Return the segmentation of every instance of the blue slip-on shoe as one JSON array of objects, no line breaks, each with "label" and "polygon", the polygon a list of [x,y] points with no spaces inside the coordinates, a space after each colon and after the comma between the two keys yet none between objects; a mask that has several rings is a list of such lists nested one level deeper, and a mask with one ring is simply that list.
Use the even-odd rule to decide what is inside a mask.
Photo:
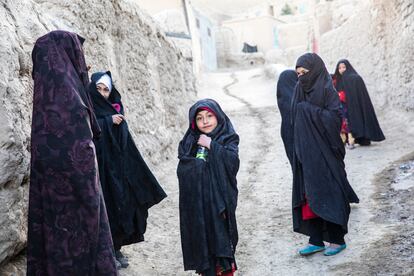
[{"label": "blue slip-on shoe", "polygon": [[310,244],[303,248],[304,249],[299,250],[299,254],[303,256],[307,256],[324,250],[325,248],[325,246],[318,246]]},{"label": "blue slip-on shoe", "polygon": [[331,256],[335,255],[339,253],[346,248],[346,244],[344,244],[340,246],[335,248],[331,247],[326,247],[325,252],[324,250],[324,255],[327,256]]}]

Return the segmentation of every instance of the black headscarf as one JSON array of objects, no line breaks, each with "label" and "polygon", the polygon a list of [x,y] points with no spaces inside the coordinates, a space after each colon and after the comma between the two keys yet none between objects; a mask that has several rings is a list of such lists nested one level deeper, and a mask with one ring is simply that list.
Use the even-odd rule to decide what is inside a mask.
[{"label": "black headscarf", "polygon": [[[90,94],[95,108],[100,117],[107,115],[113,115],[119,112],[113,113],[114,110],[111,104],[116,103],[121,105],[121,109],[120,114],[124,114],[124,111],[121,99],[121,95],[115,87],[113,83],[112,84],[112,88],[109,96],[107,100],[97,91],[96,86],[96,82],[105,74],[109,76],[112,82],[112,74],[109,70],[105,72],[97,72],[92,74],[91,79],[91,83],[95,84],[94,90],[91,86],[90,89]],[[111,106],[111,108],[108,107]]]},{"label": "black headscarf", "polygon": [[204,107],[206,107],[215,112],[218,122],[217,127],[210,133],[208,135],[211,139],[220,143],[225,143],[229,140],[237,136],[231,123],[228,117],[222,110],[218,103],[212,99],[204,99],[198,101],[190,108],[189,113],[189,127],[184,137],[180,143],[179,150],[179,159],[185,156],[189,156],[194,157],[191,152],[191,147],[193,147],[196,141],[201,133],[198,129],[194,124],[196,115],[198,111]]},{"label": "black headscarf", "polygon": [[292,163],[293,148],[293,130],[291,122],[291,103],[294,90],[297,83],[298,78],[296,72],[293,70],[285,70],[280,74],[279,79],[277,85],[277,102],[280,113],[282,118],[281,129],[281,135],[286,151],[288,158],[290,163]]},{"label": "black headscarf", "polygon": [[[238,240],[238,236],[235,213],[238,193],[236,175],[239,168],[238,147],[239,139],[229,119],[216,102],[210,99],[204,99],[197,102],[189,109],[189,126],[187,131],[179,145],[178,154],[179,161],[177,172],[179,181],[180,197],[179,201],[181,238],[185,270],[195,270],[200,273],[204,271],[214,269],[216,263],[211,259],[220,258],[234,259],[234,254]],[[201,108],[208,108],[214,112],[218,121],[218,125],[208,136],[212,138],[210,149],[208,153],[207,162],[195,158],[198,139],[201,133],[194,124],[194,120],[197,113]],[[227,215],[225,220],[222,215],[223,211]]]},{"label": "black headscarf", "polygon": [[[89,92],[91,96],[97,118],[102,131],[101,137],[94,140],[96,146],[100,180],[104,195],[114,244],[116,250],[120,249],[121,246],[126,245],[144,240],[144,234],[146,229],[148,210],[153,205],[158,203],[167,196],[143,159],[133,140],[128,128],[127,120],[118,125],[113,124],[112,115],[125,113],[124,112],[120,94],[113,84],[108,100],[106,99],[97,91],[96,82],[105,74],[109,75],[112,81],[111,71],[94,73],[91,78],[92,81],[89,87]],[[119,104],[121,108],[119,113],[111,104]]]},{"label": "black headscarf", "polygon": [[[87,108],[90,118],[90,122],[94,137],[98,137],[100,132],[93,109],[90,97],[86,91],[89,83],[88,73],[83,52],[82,45],[85,39],[78,35],[77,34],[59,30],[57,31],[52,31],[46,36],[39,38],[39,42],[48,38],[49,48],[42,48],[40,43],[35,45],[32,54],[32,62],[38,66],[33,66],[32,73],[32,77],[36,85],[40,78],[36,77],[43,74],[46,67],[53,71],[56,77],[66,74],[71,75],[76,75],[77,79],[71,79],[71,85],[75,86],[80,97]],[[49,56],[53,56],[56,61],[52,62]]]},{"label": "black headscarf", "polygon": [[342,75],[339,72],[339,66],[341,63],[345,64],[346,68],[346,72],[349,74],[358,74],[357,72],[347,59],[342,59],[337,62],[337,63],[335,71],[334,76],[339,77]]},{"label": "black headscarf", "polygon": [[303,101],[305,100],[311,103],[320,107],[324,107],[326,103],[326,96],[325,92],[328,90],[330,91],[334,90],[330,75],[326,69],[325,65],[323,61],[317,54],[312,53],[308,53],[303,55],[298,59],[296,64],[296,68],[302,67],[308,69],[309,72],[302,76],[298,77],[298,83],[301,84],[296,86],[295,101]]},{"label": "black headscarf", "polygon": [[[374,109],[364,82],[362,78],[353,67],[347,59],[340,59],[337,64],[334,75],[336,82],[336,88],[338,91],[345,90],[346,98],[346,102],[348,110],[348,126],[357,143],[365,144],[369,144],[370,141],[382,141],[386,139],[379,125]],[[346,70],[342,76],[339,72],[339,66],[341,63],[345,64]]]},{"label": "black headscarf", "polygon": [[[341,118],[339,109],[340,105],[339,98],[333,86],[331,78],[322,60],[316,53],[302,55],[297,61],[296,68],[303,67],[311,71],[300,77],[295,90],[292,103],[294,140],[293,173],[293,216],[294,230],[310,236],[309,221],[302,220],[301,207],[306,199],[314,213],[324,220],[341,225],[346,234],[350,210],[349,202],[359,202],[358,198],[349,184],[346,176],[344,160],[345,152],[340,135]],[[329,237],[325,236],[325,240],[330,242]]]}]

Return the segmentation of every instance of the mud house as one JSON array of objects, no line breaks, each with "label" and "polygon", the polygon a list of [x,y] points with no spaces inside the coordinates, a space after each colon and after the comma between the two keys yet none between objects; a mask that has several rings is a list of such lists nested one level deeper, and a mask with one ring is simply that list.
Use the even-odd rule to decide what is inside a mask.
[{"label": "mud house", "polygon": [[164,31],[169,40],[173,42],[181,51],[186,58],[192,60],[194,72],[198,74],[203,71],[211,71],[217,69],[217,60],[215,36],[215,23],[208,15],[204,13],[190,0],[162,0],[158,1],[144,0],[134,0],[155,19]]},{"label": "mud house", "polygon": [[[290,26],[290,24],[280,19],[278,15],[280,8],[268,3],[250,8],[248,12],[234,16],[230,19],[222,21],[218,34],[217,45],[220,67],[243,66],[250,66],[264,63],[268,55],[272,56],[272,63],[285,63],[283,56],[286,48],[301,46],[300,49],[305,48],[301,45],[306,45],[308,35],[307,34],[306,22],[295,23],[297,26]],[[293,27],[294,31],[291,31]]]},{"label": "mud house", "polygon": [[[327,1],[310,1],[299,0],[295,1],[268,1],[263,4],[252,7],[245,13],[236,15],[232,15],[232,18],[221,22],[220,28],[217,34],[217,45],[220,67],[226,67],[234,65],[246,65],[246,59],[248,64],[253,65],[257,63],[282,63],[291,65],[297,56],[307,51],[318,52],[320,35],[332,29],[331,2]],[[249,51],[246,51],[246,45],[253,46]],[[246,54],[242,52],[250,52]]]},{"label": "mud house", "polygon": [[233,37],[231,46],[230,44],[231,52],[237,53],[242,51],[245,47],[245,43],[251,46],[257,46],[257,51],[263,53],[271,49],[278,48],[279,46],[277,26],[283,23],[275,17],[275,13],[274,6],[269,4],[263,4],[252,7],[246,12],[235,16],[233,15],[231,19],[222,21],[221,24],[221,28],[230,31]]},{"label": "mud house", "polygon": [[195,30],[191,33],[193,33],[193,39],[200,39],[198,44],[200,47],[199,51],[194,53],[200,55],[201,63],[203,70],[211,71],[217,69],[217,57],[215,37],[215,25],[211,19],[196,9],[192,10],[194,16],[195,24]]},{"label": "mud house", "polygon": [[267,52],[268,50],[280,48],[280,45],[278,31],[278,26],[282,24],[283,22],[270,15],[261,15],[259,16],[246,18],[236,19],[229,20],[222,23],[222,27],[230,30],[233,32],[235,39],[233,42],[232,49],[242,51],[245,42],[246,43],[252,46],[257,46],[257,51],[263,52]]}]

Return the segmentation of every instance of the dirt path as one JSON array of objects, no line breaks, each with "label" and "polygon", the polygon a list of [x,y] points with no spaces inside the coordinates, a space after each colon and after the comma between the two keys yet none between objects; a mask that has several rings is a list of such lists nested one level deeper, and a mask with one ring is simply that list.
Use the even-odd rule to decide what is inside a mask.
[{"label": "dirt path", "polygon": [[[280,136],[280,115],[277,110],[275,91],[276,81],[265,78],[261,68],[252,70],[229,73],[217,73],[206,75],[201,82],[199,98],[215,98],[229,116],[241,138],[240,149],[241,167],[238,175],[239,199],[237,214],[240,239],[236,256],[239,267],[238,275],[347,275],[371,275],[374,270],[363,269],[368,262],[373,266],[379,263],[375,258],[367,259],[374,245],[398,231],[398,220],[385,216],[380,219],[376,216],[384,203],[374,198],[380,193],[389,193],[386,187],[379,182],[381,172],[395,161],[414,150],[413,129],[399,114],[385,117],[379,116],[382,127],[387,137],[385,142],[367,147],[359,147],[347,152],[346,161],[349,180],[360,198],[362,203],[353,206],[346,240],[349,248],[337,256],[325,257],[321,254],[305,258],[298,256],[297,249],[307,242],[307,238],[292,232],[291,209],[291,173]],[[175,172],[177,161],[173,159],[162,168],[154,168],[156,175],[165,175],[160,180],[170,197],[151,210],[146,238],[146,242],[126,247],[124,251],[130,260],[130,267],[121,271],[121,275],[194,275],[183,272],[178,217],[178,186]],[[405,259],[385,258],[392,268],[392,262],[398,261],[402,272],[406,273],[413,265]],[[395,195],[388,197],[390,205],[407,201],[411,198]],[[408,217],[412,219],[414,212],[412,204],[406,204]],[[403,252],[410,252],[414,245],[409,241]],[[414,187],[406,185],[406,191],[412,192]],[[389,270],[384,270],[384,275],[388,275]],[[381,269],[375,272],[381,274]]]},{"label": "dirt path", "polygon": [[388,229],[382,238],[369,245],[359,260],[353,260],[338,266],[338,270],[344,275],[352,275],[352,271],[358,271],[363,275],[414,275],[414,177],[414,154],[412,153],[391,164],[378,174],[376,176],[374,180],[376,184],[373,200],[378,204],[378,208],[375,213],[373,220],[380,225],[385,225]]}]

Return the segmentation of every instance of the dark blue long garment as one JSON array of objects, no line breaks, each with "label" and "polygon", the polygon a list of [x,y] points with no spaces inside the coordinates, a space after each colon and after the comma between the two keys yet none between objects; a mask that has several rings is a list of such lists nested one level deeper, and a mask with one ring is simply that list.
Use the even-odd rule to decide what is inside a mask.
[{"label": "dark blue long garment", "polygon": [[167,196],[146,164],[135,144],[129,131],[126,119],[119,125],[113,124],[112,116],[119,113],[111,104],[117,104],[121,107],[120,114],[124,114],[121,96],[113,85],[108,99],[106,99],[96,90],[96,83],[103,74],[108,74],[111,78],[111,73],[109,72],[99,72],[92,75],[92,81],[89,87],[89,92],[91,96],[96,116],[102,131],[100,138],[94,140],[97,151],[97,158],[99,166],[99,173],[109,219],[115,250],[119,250],[122,246],[143,241],[147,223],[148,209],[159,202]]},{"label": "dark blue long garment", "polygon": [[[199,101],[191,107],[189,114],[189,127],[179,146],[179,161],[177,172],[179,183],[179,196],[180,226],[182,247],[185,270],[194,270],[207,276],[214,275],[217,262],[226,270],[231,270],[231,265],[235,263],[234,256],[238,240],[238,236],[235,211],[236,211],[238,194],[236,177],[239,167],[238,147],[239,137],[234,130],[230,120],[215,101],[208,99]],[[215,113],[218,121],[217,127],[208,135],[212,139],[207,162],[195,158],[197,147],[197,141],[201,133],[193,124],[197,109],[207,107]]]},{"label": "dark blue long garment", "polygon": [[[310,236],[309,220],[302,220],[302,206],[305,202],[305,196],[313,212],[324,220],[340,225],[346,234],[350,210],[350,203],[360,201],[348,182],[344,164],[345,150],[340,135],[341,120],[340,113],[340,103],[338,95],[332,84],[332,80],[322,60],[318,55],[308,53],[299,58],[296,66],[308,69],[309,73],[299,77],[299,81],[295,88],[292,104],[292,120],[294,149],[293,160],[293,195],[292,202],[294,231]],[[324,235],[324,241],[335,242],[330,240],[328,235]]]},{"label": "dark blue long garment", "polygon": [[[385,140],[385,137],[381,129],[373,106],[365,84],[362,78],[353,67],[348,60],[343,59],[338,61],[334,75],[336,79],[336,87],[338,91],[345,89],[348,112],[348,121],[349,129],[358,144],[365,145],[370,143],[370,141],[377,141],[377,142]],[[341,75],[338,68],[341,63],[345,64],[347,70]]]}]

